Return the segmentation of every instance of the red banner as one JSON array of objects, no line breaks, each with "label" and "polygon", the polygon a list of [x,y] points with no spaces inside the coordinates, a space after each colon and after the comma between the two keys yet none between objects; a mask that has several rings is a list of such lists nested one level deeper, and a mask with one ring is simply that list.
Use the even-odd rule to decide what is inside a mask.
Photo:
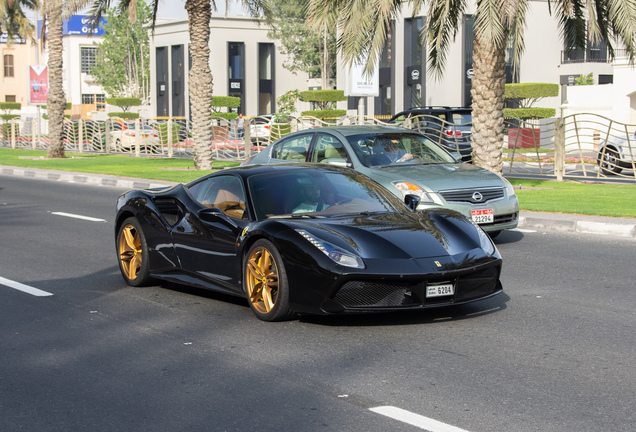
[{"label": "red banner", "polygon": [[29,65],[29,104],[34,105],[45,105],[48,98],[48,70],[46,66],[40,65]]}]

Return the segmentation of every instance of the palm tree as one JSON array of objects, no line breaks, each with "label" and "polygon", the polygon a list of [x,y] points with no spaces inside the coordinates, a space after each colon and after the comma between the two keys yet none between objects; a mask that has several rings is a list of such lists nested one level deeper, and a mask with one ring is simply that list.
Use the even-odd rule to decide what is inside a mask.
[{"label": "palm tree", "polygon": [[[213,80],[210,65],[210,24],[212,7],[217,11],[215,0],[185,0],[185,8],[188,14],[190,42],[190,53],[192,61],[192,66],[189,72],[189,89],[192,119],[192,131],[194,146],[194,164],[196,169],[203,170],[211,170],[212,162],[212,106]],[[270,12],[266,0],[242,0],[242,4],[250,15],[256,17]],[[98,22],[100,16],[110,5],[110,0],[72,0],[78,4],[84,5],[93,2],[91,14],[95,19],[94,23]],[[133,18],[137,0],[121,0],[118,5],[121,11],[128,10]],[[157,18],[158,0],[153,0],[149,3],[152,11],[152,23],[153,29]],[[225,0],[226,11],[231,1]]]},{"label": "palm tree", "polygon": [[[475,164],[502,175],[503,115],[505,80],[505,53],[510,45],[513,49],[513,64],[517,66],[524,49],[524,32],[527,13],[530,0],[476,0],[473,55],[473,84],[471,92],[473,103],[473,150],[472,157]],[[414,16],[428,3],[428,27],[425,35],[430,45],[430,68],[434,74],[441,74],[444,66],[448,49],[456,34],[469,2],[460,0],[344,0],[327,2],[320,0],[309,0],[309,19],[317,25],[327,21],[334,6],[338,9],[340,37],[338,45],[346,62],[350,65],[368,56],[367,70],[371,69],[381,54],[391,22],[401,14],[403,5],[412,4]],[[585,47],[588,27],[593,40],[601,39],[608,42],[610,57],[615,53],[612,43],[621,42],[633,65],[636,52],[636,8],[633,0],[546,0],[549,10],[556,18],[567,46]]]},{"label": "palm tree", "polygon": [[64,110],[66,106],[66,99],[63,87],[63,43],[62,39],[63,27],[63,21],[62,17],[63,11],[68,4],[61,0],[43,0],[41,5],[38,0],[2,0],[0,11],[2,25],[7,31],[9,35],[18,34],[22,36],[33,37],[33,26],[24,24],[23,20],[25,19],[24,8],[36,11],[41,10],[47,23],[46,32],[42,31],[42,40],[48,40],[49,46],[48,66],[49,86],[47,105],[47,110],[49,122],[49,134],[50,142],[47,156],[51,158],[64,158],[63,128]]}]

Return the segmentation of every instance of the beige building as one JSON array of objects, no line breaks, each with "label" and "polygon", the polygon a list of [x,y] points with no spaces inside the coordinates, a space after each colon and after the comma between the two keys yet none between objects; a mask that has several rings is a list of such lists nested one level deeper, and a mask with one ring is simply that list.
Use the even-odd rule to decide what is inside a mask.
[{"label": "beige building", "polygon": [[23,108],[27,107],[29,103],[29,90],[28,65],[36,65],[36,56],[37,50],[36,46],[24,40],[17,40],[10,44],[7,43],[6,34],[0,35],[0,47],[2,63],[2,74],[0,77],[0,101],[5,102],[16,102],[21,103]]}]

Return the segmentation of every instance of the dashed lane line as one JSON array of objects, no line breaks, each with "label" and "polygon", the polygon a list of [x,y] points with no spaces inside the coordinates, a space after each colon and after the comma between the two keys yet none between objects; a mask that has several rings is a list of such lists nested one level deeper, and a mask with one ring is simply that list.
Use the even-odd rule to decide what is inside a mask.
[{"label": "dashed lane line", "polygon": [[469,432],[467,431],[441,422],[403,409],[391,406],[381,406],[368,409],[371,411],[411,425],[430,432]]},{"label": "dashed lane line", "polygon": [[105,219],[97,218],[86,216],[74,214],[62,212],[51,212],[52,215],[54,215],[72,218],[90,221],[97,222],[106,222],[106,220]]},{"label": "dashed lane line", "polygon": [[1,277],[0,278],[0,284],[35,296],[42,297],[48,296],[52,296],[53,294],[30,286],[17,282]]}]

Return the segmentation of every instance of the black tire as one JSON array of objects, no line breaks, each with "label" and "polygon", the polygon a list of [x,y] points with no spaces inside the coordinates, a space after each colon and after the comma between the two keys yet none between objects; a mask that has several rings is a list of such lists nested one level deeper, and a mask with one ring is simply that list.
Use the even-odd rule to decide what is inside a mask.
[{"label": "black tire", "polygon": [[152,280],[149,273],[149,258],[148,249],[145,237],[138,220],[132,216],[124,221],[118,231],[117,238],[117,248],[119,268],[125,281],[131,286],[139,287],[149,285]]},{"label": "black tire", "polygon": [[250,307],[256,316],[263,321],[281,321],[291,319],[294,315],[289,306],[289,286],[282,258],[274,245],[266,239],[260,239],[251,246],[244,260],[243,267],[243,287],[248,299]]},{"label": "black tire", "polygon": [[597,160],[601,170],[603,174],[607,175],[611,175],[620,173],[623,169],[618,166],[619,160],[619,156],[617,152],[611,149],[607,148],[604,151],[602,150],[599,152]]}]

